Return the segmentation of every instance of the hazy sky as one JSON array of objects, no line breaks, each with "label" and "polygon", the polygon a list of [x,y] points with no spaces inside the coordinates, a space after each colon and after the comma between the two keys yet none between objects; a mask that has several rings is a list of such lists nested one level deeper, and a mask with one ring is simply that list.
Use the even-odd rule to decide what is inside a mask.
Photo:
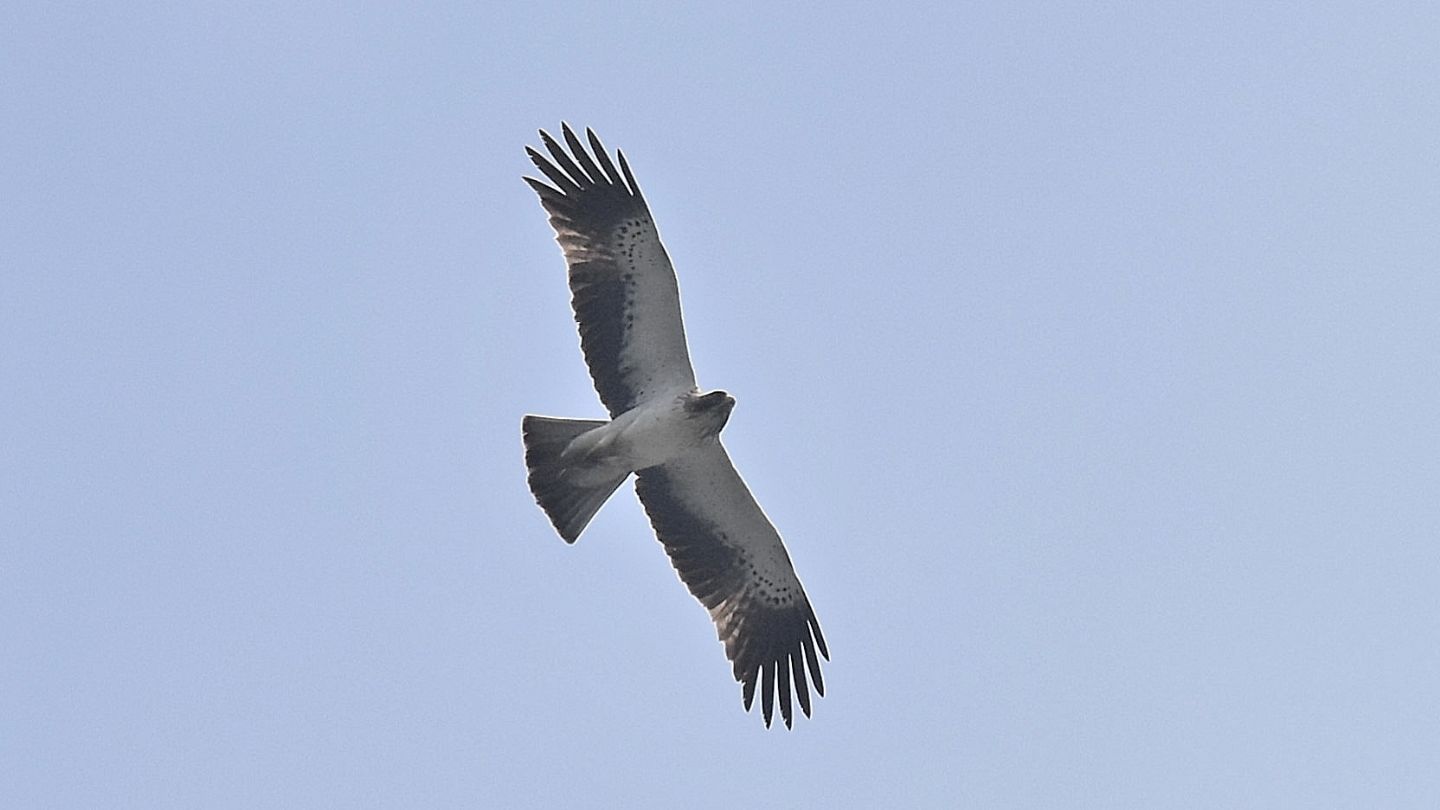
[{"label": "hazy sky", "polygon": [[[22,808],[558,807],[563,806],[1440,807],[1440,15],[1435,4],[1124,3],[567,5],[316,4],[5,3],[0,30],[0,806]],[[699,383],[737,396],[725,443],[787,542],[831,646],[826,695],[789,733],[746,713],[709,619],[676,578],[627,484],[572,548],[560,541],[526,491],[518,425],[524,412],[599,417],[568,306],[561,255],[525,175],[524,146],[566,119],[628,155],[678,269]]]}]

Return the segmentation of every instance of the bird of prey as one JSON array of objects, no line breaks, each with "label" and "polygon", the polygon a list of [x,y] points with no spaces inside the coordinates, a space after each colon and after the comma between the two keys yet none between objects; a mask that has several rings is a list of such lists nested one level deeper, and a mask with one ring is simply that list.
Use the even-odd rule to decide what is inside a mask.
[{"label": "bird of prey", "polygon": [[830,658],[817,620],[780,537],[737,472],[719,438],[736,401],[724,391],[703,392],[697,387],[684,334],[676,276],[646,203],[622,153],[617,151],[618,168],[592,130],[586,130],[590,151],[567,125],[561,125],[566,149],[542,129],[539,134],[550,156],[528,147],[526,153],[551,184],[529,177],[523,178],[537,192],[565,256],[572,304],[586,363],[610,420],[571,419],[525,415],[522,426],[529,487],[563,540],[573,544],[604,502],[634,472],[638,497],[681,580],[711,614],[749,712],[758,684],[765,725],[770,726],[776,700],[787,729],[792,723],[792,691],[805,715],[811,714],[810,686],[824,695],[818,655]]}]

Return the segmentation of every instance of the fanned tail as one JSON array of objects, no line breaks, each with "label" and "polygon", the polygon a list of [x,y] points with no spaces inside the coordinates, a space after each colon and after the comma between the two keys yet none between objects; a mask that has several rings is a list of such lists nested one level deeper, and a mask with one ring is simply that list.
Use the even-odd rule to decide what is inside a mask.
[{"label": "fanned tail", "polygon": [[568,543],[574,543],[599,509],[628,475],[628,471],[596,481],[593,476],[583,475],[585,468],[578,468],[562,460],[561,455],[576,437],[608,423],[602,420],[572,419],[527,415],[521,421],[529,486],[535,498],[563,539]]}]

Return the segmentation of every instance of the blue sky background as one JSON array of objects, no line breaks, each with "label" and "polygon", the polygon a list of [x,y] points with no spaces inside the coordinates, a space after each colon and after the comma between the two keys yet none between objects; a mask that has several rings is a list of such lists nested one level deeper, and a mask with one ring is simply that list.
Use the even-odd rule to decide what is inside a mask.
[{"label": "blue sky background", "polygon": [[[5,4],[0,17],[0,803],[7,807],[553,807],[557,806],[1440,807],[1440,147],[1440,13],[1434,3],[792,5],[335,4]],[[521,414],[601,415],[581,361],[558,248],[530,189],[523,147],[563,118],[626,150],[678,267],[699,382],[738,396],[726,444],[790,547],[834,653],[814,718],[786,733],[746,715],[708,618],[677,581],[627,485],[573,548],[560,542],[526,492],[519,436]]]}]

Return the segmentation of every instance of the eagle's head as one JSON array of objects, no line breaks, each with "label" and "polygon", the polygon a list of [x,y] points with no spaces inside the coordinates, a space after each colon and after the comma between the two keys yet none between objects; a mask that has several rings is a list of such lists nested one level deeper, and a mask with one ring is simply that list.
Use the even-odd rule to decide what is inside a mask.
[{"label": "eagle's head", "polygon": [[695,392],[685,400],[685,410],[694,418],[702,419],[713,424],[713,429],[716,434],[726,423],[736,402],[734,398],[721,389],[702,394]]}]

